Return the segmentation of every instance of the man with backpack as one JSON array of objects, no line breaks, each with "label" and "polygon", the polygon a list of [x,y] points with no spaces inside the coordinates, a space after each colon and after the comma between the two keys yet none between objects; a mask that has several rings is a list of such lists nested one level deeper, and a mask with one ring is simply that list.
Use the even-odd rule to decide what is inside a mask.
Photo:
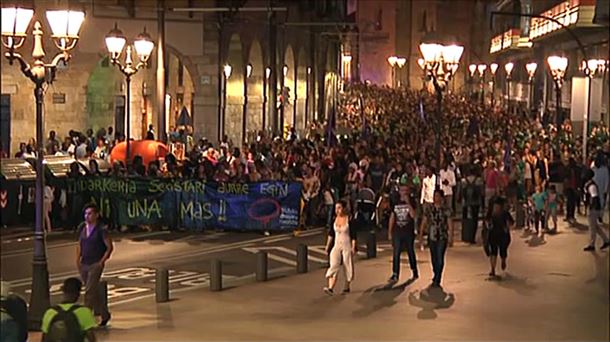
[{"label": "man with backpack", "polygon": [[93,330],[97,325],[92,312],[89,308],[77,304],[79,299],[82,285],[81,281],[77,278],[72,277],[65,280],[62,288],[63,296],[63,300],[61,304],[53,306],[46,311],[43,317],[41,328],[43,342],[95,342],[96,340]]}]

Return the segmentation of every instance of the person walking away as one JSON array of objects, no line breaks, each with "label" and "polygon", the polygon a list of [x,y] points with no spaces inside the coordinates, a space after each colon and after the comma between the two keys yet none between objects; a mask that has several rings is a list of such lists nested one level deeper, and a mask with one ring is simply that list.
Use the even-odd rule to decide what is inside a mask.
[{"label": "person walking away", "polygon": [[478,226],[479,212],[482,199],[481,192],[481,186],[477,184],[475,175],[471,172],[470,172],[463,182],[462,199],[462,240],[471,244],[476,244],[476,234]]},{"label": "person walking away", "polygon": [[46,233],[51,233],[52,229],[52,223],[51,219],[52,205],[55,198],[54,193],[54,188],[47,183],[44,188],[44,217],[45,229]]},{"label": "person walking away", "polygon": [[586,190],[589,205],[588,220],[590,235],[590,240],[589,245],[584,248],[584,251],[594,251],[597,235],[601,237],[604,242],[600,249],[607,249],[610,245],[610,241],[607,234],[605,232],[600,226],[598,221],[599,217],[602,213],[601,199],[599,189],[593,178],[594,178],[594,174],[593,170],[587,170],[584,177],[585,181],[585,192]]},{"label": "person walking away", "polygon": [[545,220],[546,216],[545,212],[547,193],[542,190],[542,186],[538,185],[536,187],[536,191],[531,197],[532,204],[534,208],[534,225],[537,237],[540,233],[541,238],[544,238]]},{"label": "person walking away", "polygon": [[441,287],[441,280],[444,267],[444,258],[448,243],[448,234],[450,227],[453,223],[450,219],[450,212],[443,204],[443,195],[442,190],[435,190],[433,201],[433,205],[428,208],[427,212],[424,216],[419,231],[419,243],[422,244],[424,226],[428,232],[428,243],[430,250],[432,267],[434,274],[431,287]]},{"label": "person walking away", "polygon": [[553,223],[553,229],[549,230],[550,233],[557,233],[557,223],[558,201],[559,203],[558,197],[557,190],[554,184],[549,187],[548,196],[546,202],[545,210],[546,216],[545,221],[547,228],[549,225],[547,220],[552,219]]},{"label": "person walking away", "polygon": [[99,210],[95,204],[90,204],[85,207],[84,212],[85,222],[81,225],[79,239],[79,244],[77,244],[77,266],[82,279],[85,284],[85,305],[93,310],[101,313],[101,321],[100,326],[105,326],[111,318],[106,306],[102,307],[100,301],[98,287],[103,270],[106,262],[110,257],[114,249],[112,240],[106,229],[99,220]]},{"label": "person walking away", "polygon": [[504,272],[507,266],[507,253],[508,247],[511,241],[510,230],[514,228],[514,223],[515,223],[506,206],[506,200],[500,197],[496,197],[490,206],[486,217],[487,231],[486,233],[487,237],[485,247],[485,251],[490,260],[490,277],[496,277],[497,256],[500,255],[501,261],[501,268]]},{"label": "person walking away", "polygon": [[[600,203],[600,210],[603,211],[606,206],[606,197],[610,184],[610,176],[609,171],[607,166],[607,162],[605,159],[605,155],[600,151],[597,155],[593,164],[592,169],[594,173],[593,179],[597,187],[599,193]],[[599,223],[603,223],[603,213],[598,217]]]},{"label": "person walking away", "polygon": [[431,168],[428,166],[425,170],[425,176],[422,181],[422,186],[421,193],[420,202],[423,206],[424,211],[433,205],[433,201],[435,188],[436,184],[436,176]]},{"label": "person walking away", "polygon": [[453,213],[453,188],[457,185],[455,173],[450,166],[450,164],[445,162],[444,168],[440,172],[440,179],[441,183],[440,188],[443,191],[445,199],[445,203],[448,207]]},{"label": "person walking away", "polygon": [[79,298],[82,285],[81,281],[77,278],[69,278],[64,281],[62,288],[63,296],[63,303],[50,307],[44,314],[41,327],[43,342],[80,342],[84,341],[95,342],[96,338],[93,330],[96,326],[95,318],[92,312],[89,308],[77,304]]},{"label": "person walking away", "polygon": [[500,175],[498,170],[497,170],[495,161],[489,161],[488,167],[484,170],[485,184],[485,193],[484,208],[487,207],[491,199],[495,196],[497,192]]},{"label": "person walking away", "polygon": [[326,252],[330,251],[330,266],[326,273],[327,286],[322,289],[327,295],[333,295],[335,286],[337,281],[337,274],[342,263],[345,269],[346,277],[345,285],[343,293],[350,293],[350,285],[353,280],[354,272],[353,261],[353,257],[356,253],[356,233],[349,221],[349,215],[346,202],[340,199],[335,206],[335,210],[336,216],[333,227],[329,232],[326,247]]},{"label": "person walking away", "polygon": [[408,187],[403,185],[399,189],[400,198],[393,208],[389,219],[388,238],[392,243],[393,251],[392,274],[389,280],[390,283],[395,283],[399,281],[400,267],[400,259],[402,250],[406,247],[412,274],[411,280],[419,277],[415,250],[414,246],[415,236],[415,221],[417,214],[414,205],[409,196],[409,191]]},{"label": "person walking away", "polygon": [[25,342],[28,340],[27,311],[27,304],[24,299],[17,295],[9,292],[10,288],[8,283],[0,280],[0,342]]}]

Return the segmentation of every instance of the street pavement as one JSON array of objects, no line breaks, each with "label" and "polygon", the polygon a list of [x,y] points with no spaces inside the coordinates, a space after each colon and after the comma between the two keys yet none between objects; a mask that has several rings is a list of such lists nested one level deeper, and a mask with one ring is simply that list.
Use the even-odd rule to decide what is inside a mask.
[{"label": "street pavement", "polygon": [[[326,236],[323,229],[318,228],[304,231],[297,238],[291,233],[276,234],[269,236],[253,233],[208,232],[202,233],[187,233],[163,231],[135,234],[114,234],[115,250],[111,259],[107,262],[103,277],[108,283],[108,299],[110,306],[129,302],[154,295],[156,268],[167,268],[170,273],[170,287],[172,291],[209,286],[210,261],[214,259],[222,260],[223,266],[223,279],[228,280],[246,277],[256,270],[256,253],[260,250],[268,252],[270,271],[296,268],[296,246],[302,243],[309,246],[309,269],[326,267],[327,260],[324,248]],[[12,291],[29,299],[31,283],[32,241],[15,241],[2,245],[0,272],[2,279],[10,284]],[[61,285],[64,279],[71,276],[78,276],[75,264],[75,236],[63,234],[63,237],[53,237],[47,247],[48,266],[50,274],[50,287],[51,301],[55,302],[61,299]],[[389,253],[391,247],[388,243],[377,246],[380,253]]]},{"label": "street pavement", "polygon": [[[174,341],[251,340],[267,341],[290,340],[480,340],[543,341],[551,340],[609,341],[609,251],[582,252],[588,238],[586,226],[568,227],[562,224],[558,235],[546,236],[544,242],[519,230],[513,232],[507,273],[501,273],[501,279],[489,279],[488,263],[480,246],[459,245],[448,250],[442,290],[429,288],[431,273],[429,251],[417,251],[421,278],[413,282],[406,281],[410,273],[404,259],[402,280],[393,287],[386,284],[391,265],[388,254],[383,253],[377,259],[358,260],[351,294],[329,297],[322,293],[325,272],[322,268],[298,276],[291,267],[275,269],[272,281],[256,284],[253,275],[225,280],[226,289],[221,292],[211,292],[204,286],[172,292],[172,301],[156,305],[152,297],[112,306],[113,318],[108,329],[97,331],[101,341]],[[340,279],[338,289],[343,285]]]}]

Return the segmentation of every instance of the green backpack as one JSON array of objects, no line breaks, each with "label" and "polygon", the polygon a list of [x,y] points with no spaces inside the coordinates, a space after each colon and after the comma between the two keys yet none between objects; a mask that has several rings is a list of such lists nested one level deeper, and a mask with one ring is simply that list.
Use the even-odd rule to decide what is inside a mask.
[{"label": "green backpack", "polygon": [[82,306],[75,304],[67,310],[64,310],[61,306],[56,305],[51,308],[58,312],[57,313],[52,320],[49,326],[49,329],[45,341],[48,342],[83,342],[85,335],[81,329],[80,324],[74,311]]}]

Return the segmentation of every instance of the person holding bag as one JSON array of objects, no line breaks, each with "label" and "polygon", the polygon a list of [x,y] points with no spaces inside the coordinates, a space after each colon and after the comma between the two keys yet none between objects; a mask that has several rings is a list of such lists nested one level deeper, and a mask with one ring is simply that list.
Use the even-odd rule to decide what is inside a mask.
[{"label": "person holding bag", "polygon": [[483,231],[484,249],[487,256],[489,257],[491,269],[489,275],[491,277],[496,277],[497,256],[500,255],[501,261],[501,267],[504,271],[507,266],[507,251],[511,241],[510,231],[514,226],[515,222],[506,207],[506,200],[500,197],[496,197],[491,201],[486,218],[486,223]]}]

